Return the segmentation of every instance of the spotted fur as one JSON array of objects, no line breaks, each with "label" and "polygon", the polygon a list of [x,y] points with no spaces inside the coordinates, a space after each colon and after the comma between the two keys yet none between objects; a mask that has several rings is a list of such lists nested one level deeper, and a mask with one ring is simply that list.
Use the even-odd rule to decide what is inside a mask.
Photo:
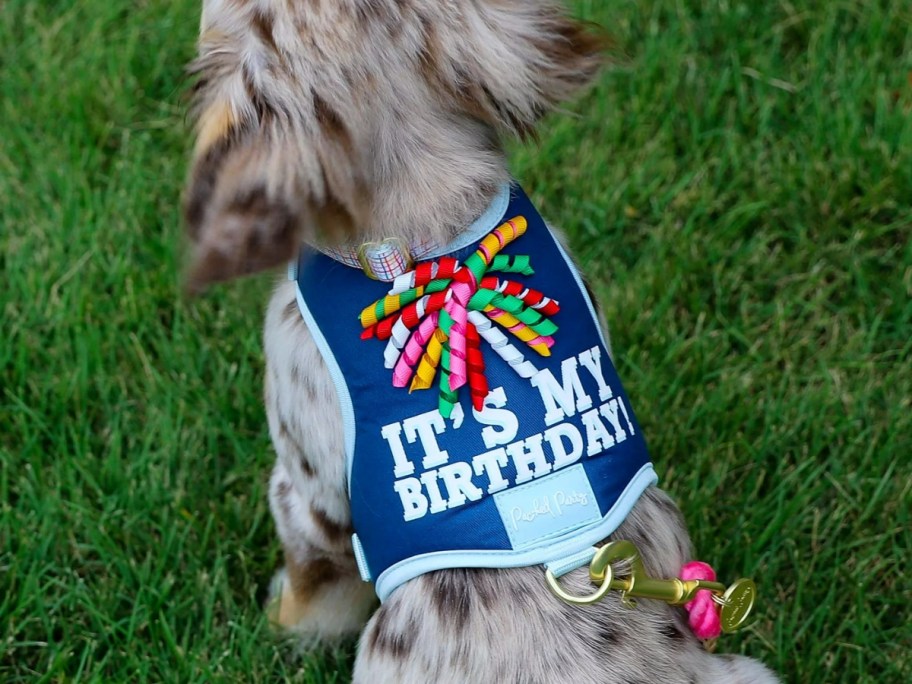
[{"label": "spotted fur", "polygon": [[[288,261],[302,239],[357,243],[380,237],[451,239],[481,213],[508,174],[501,138],[530,135],[542,114],[585,88],[600,66],[603,40],[567,15],[558,0],[204,0],[198,58],[193,65],[197,141],[184,204],[191,251],[187,282],[192,290]],[[424,682],[772,682],[777,680],[754,660],[709,655],[688,629],[682,609],[644,600],[632,611],[612,596],[589,608],[570,607],[547,593],[540,568],[436,571],[404,584],[378,611],[371,587],[359,580],[350,543],[351,521],[346,491],[342,419],[330,375],[297,309],[293,282],[280,282],[267,311],[265,330],[267,417],[277,457],[269,488],[270,505],[285,552],[285,567],[274,580],[271,617],[307,644],[361,634],[353,680],[372,684]],[[666,494],[651,487],[613,537],[631,539],[641,548],[648,571],[671,577],[692,554],[681,515]],[[589,588],[584,569],[565,577],[568,588],[581,592]]]}]

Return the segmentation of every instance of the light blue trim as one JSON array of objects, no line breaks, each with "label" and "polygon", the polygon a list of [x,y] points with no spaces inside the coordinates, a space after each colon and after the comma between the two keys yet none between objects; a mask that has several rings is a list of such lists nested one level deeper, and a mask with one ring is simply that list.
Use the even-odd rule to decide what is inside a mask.
[{"label": "light blue trim", "polygon": [[437,258],[444,255],[448,255],[463,249],[486,236],[489,232],[499,225],[510,202],[510,183],[504,183],[491,203],[481,216],[447,245],[437,249],[422,257],[422,261]]},{"label": "light blue trim", "polygon": [[369,569],[363,547],[357,534],[352,534],[352,544],[357,566],[362,580],[365,582],[370,582],[372,578]]},{"label": "light blue trim", "polygon": [[546,563],[546,568],[551,571],[555,578],[559,578],[572,571],[590,563],[594,557],[597,551],[597,547],[589,547],[571,556]]},{"label": "light blue trim", "polygon": [[651,463],[643,466],[632,479],[609,512],[597,524],[581,529],[574,529],[556,539],[548,540],[531,548],[519,550],[495,550],[445,551],[419,555],[400,562],[388,568],[377,578],[375,588],[382,603],[400,584],[421,575],[436,570],[450,568],[498,568],[521,567],[547,563],[573,555],[605,538],[619,527],[646,488],[659,481]]},{"label": "light blue trim", "polygon": [[611,348],[606,338],[600,321],[581,276],[579,269],[565,250],[563,245],[560,240],[555,234],[550,225],[546,224],[548,231],[569,268],[581,292],[589,310],[593,321],[605,348],[611,356]]},{"label": "light blue trim", "polygon": [[356,438],[355,421],[353,405],[348,387],[341,370],[331,348],[304,301],[300,288],[296,282],[295,288],[297,303],[306,325],[314,340],[329,371],[331,378],[336,389],[342,417],[344,430],[344,445],[347,463],[347,480],[350,493],[351,470]]}]

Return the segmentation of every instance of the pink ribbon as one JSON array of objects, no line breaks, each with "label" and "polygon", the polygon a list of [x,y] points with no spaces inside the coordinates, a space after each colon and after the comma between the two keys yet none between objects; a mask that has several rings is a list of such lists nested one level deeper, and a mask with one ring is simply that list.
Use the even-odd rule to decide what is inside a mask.
[{"label": "pink ribbon", "polygon": [[478,284],[472,271],[465,267],[461,267],[454,276],[452,284],[453,297],[448,301],[445,308],[453,320],[450,332],[450,390],[455,391],[467,383],[468,377],[466,361],[466,337],[468,310],[468,302],[476,292]]},{"label": "pink ribbon", "polygon": [[414,367],[422,357],[426,345],[437,328],[439,319],[439,312],[434,312],[424,319],[409,339],[395,366],[393,374],[393,385],[399,388],[406,387],[412,376]]}]

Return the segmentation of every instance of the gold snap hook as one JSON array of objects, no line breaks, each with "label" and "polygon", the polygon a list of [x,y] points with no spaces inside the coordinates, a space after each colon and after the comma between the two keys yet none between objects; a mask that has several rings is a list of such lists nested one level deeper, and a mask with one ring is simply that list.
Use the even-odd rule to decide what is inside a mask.
[{"label": "gold snap hook", "polygon": [[561,586],[558,580],[550,569],[546,569],[545,575],[548,588],[560,599],[570,604],[577,605],[590,605],[599,601],[611,590],[612,578],[612,571],[610,566],[608,566],[596,591],[588,595],[579,596],[571,594],[564,590]]},{"label": "gold snap hook", "polygon": [[[568,603],[576,605],[587,605],[600,601],[611,589],[619,592],[622,605],[631,608],[636,606],[636,597],[663,601],[672,605],[682,605],[693,599],[700,590],[710,590],[714,602],[719,605],[722,630],[729,634],[741,627],[749,616],[756,599],[756,586],[752,580],[741,578],[727,588],[724,584],[709,580],[656,579],[648,576],[637,548],[631,541],[619,540],[606,544],[597,550],[590,564],[589,571],[590,580],[598,587],[592,594],[580,596],[573,595],[564,590],[550,570],[546,570],[546,581],[549,588],[556,596]],[[611,563],[626,563],[630,570],[621,570],[625,575],[616,574]]]}]

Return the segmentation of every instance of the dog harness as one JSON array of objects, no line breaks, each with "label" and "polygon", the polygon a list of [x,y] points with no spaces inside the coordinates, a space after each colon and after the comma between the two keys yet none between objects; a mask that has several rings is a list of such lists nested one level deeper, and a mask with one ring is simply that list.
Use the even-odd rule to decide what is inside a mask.
[{"label": "dog harness", "polygon": [[639,425],[613,366],[592,305],[577,269],[520,187],[506,185],[487,211],[455,242],[385,284],[312,248],[305,248],[291,270],[301,312],[333,377],[343,416],[355,553],[364,580],[373,582],[382,601],[403,582],[430,571],[456,567],[497,568],[545,564],[582,565],[592,557],[592,546],[617,529],[646,487],[657,481]]}]

